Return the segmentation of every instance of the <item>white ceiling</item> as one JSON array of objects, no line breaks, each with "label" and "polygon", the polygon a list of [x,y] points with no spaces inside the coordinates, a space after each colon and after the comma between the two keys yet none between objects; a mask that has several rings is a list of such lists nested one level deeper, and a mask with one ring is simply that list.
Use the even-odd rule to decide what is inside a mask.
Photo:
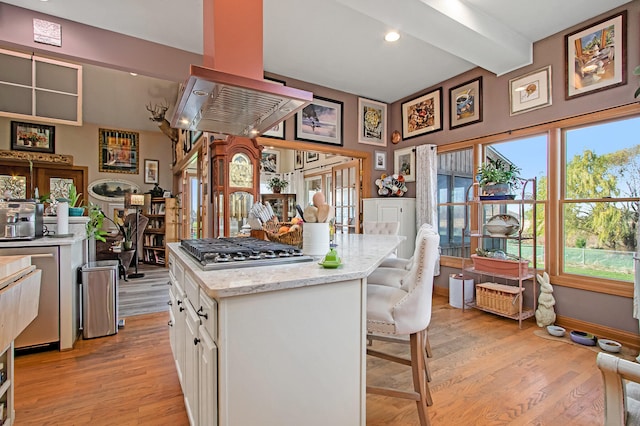
[{"label": "white ceiling", "polygon": [[[531,63],[532,43],[626,3],[631,0],[303,0],[264,0],[264,67],[266,71],[390,103],[478,66],[500,75]],[[197,53],[202,53],[202,0],[48,0],[8,0],[7,3]],[[398,42],[391,44],[384,41],[383,36],[390,29],[398,30],[402,36]]]}]

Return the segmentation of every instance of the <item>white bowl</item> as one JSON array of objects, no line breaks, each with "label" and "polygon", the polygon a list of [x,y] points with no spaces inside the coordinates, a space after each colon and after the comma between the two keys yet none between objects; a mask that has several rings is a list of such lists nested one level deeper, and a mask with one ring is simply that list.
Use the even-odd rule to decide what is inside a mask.
[{"label": "white bowl", "polygon": [[608,352],[612,352],[615,353],[620,352],[622,345],[618,342],[612,340],[604,339],[599,339],[598,342],[599,346],[604,350]]},{"label": "white bowl", "polygon": [[563,337],[565,333],[566,330],[562,327],[553,325],[550,325],[546,327],[549,334],[558,337]]},{"label": "white bowl", "polygon": [[500,214],[492,216],[486,223],[485,226],[485,231],[492,235],[499,236],[508,236],[518,231],[520,227],[519,220],[515,217],[509,214]]}]

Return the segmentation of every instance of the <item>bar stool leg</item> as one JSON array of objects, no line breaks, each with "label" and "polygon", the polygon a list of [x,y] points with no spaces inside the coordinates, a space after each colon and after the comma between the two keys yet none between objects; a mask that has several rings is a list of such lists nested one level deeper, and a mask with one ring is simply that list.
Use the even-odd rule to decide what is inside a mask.
[{"label": "bar stool leg", "polygon": [[427,409],[428,401],[431,397],[428,387],[428,383],[425,379],[425,374],[422,372],[425,370],[424,357],[424,351],[423,332],[419,332],[410,335],[411,359],[411,363],[414,387],[415,392],[419,394],[419,399],[416,401],[419,419],[420,419],[421,426],[429,426],[430,424]]}]

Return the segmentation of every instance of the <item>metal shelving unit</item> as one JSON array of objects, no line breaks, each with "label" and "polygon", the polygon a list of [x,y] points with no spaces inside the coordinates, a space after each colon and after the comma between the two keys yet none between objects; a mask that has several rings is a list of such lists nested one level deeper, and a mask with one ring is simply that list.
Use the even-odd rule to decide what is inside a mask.
[{"label": "metal shelving unit", "polygon": [[[465,208],[463,236],[477,241],[477,247],[484,248],[484,242],[489,239],[498,241],[501,246],[506,246],[508,241],[516,242],[518,249],[518,257],[522,259],[522,241],[532,241],[532,257],[530,261],[533,267],[528,267],[517,274],[507,274],[495,271],[478,270],[473,266],[472,259],[463,258],[462,265],[463,274],[481,278],[488,277],[503,279],[507,285],[517,286],[520,292],[517,296],[518,310],[515,314],[510,314],[484,306],[478,306],[476,296],[473,302],[467,304],[467,306],[512,319],[517,320],[520,328],[523,320],[534,316],[537,305],[536,264],[536,204],[536,178],[521,180],[522,190],[519,199],[492,199],[492,197],[480,197],[480,185],[476,182],[469,186],[465,195]],[[488,216],[496,213],[488,213],[489,210],[516,205],[518,209],[520,226],[517,232],[510,236],[494,235],[484,232],[483,227]],[[531,307],[523,307],[524,295],[528,287],[524,284],[531,279],[532,302]],[[531,206],[532,212],[531,216],[532,230],[530,234],[525,233],[525,212],[527,205]],[[476,222],[471,223],[471,215],[476,218]],[[475,225],[478,229],[470,229]],[[527,190],[531,190],[531,195],[528,194]]]}]

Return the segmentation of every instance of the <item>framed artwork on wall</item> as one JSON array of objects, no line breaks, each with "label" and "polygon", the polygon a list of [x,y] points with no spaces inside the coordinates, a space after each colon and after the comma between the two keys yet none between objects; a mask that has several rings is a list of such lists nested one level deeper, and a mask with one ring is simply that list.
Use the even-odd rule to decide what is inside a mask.
[{"label": "framed artwork on wall", "polygon": [[510,106],[510,114],[511,116],[552,105],[551,76],[551,65],[541,69],[533,71],[522,76],[509,80]]},{"label": "framed artwork on wall", "polygon": [[394,151],[394,174],[401,174],[404,176],[405,182],[414,182],[416,177],[415,164],[415,147],[409,147]]},{"label": "framed artwork on wall", "polygon": [[409,101],[402,103],[402,125],[403,129],[402,138],[406,139],[437,131],[442,130],[442,87],[431,92]]},{"label": "framed artwork on wall", "polygon": [[294,155],[294,170],[304,169],[304,152],[299,150],[295,150]]},{"label": "framed artwork on wall", "polygon": [[387,130],[387,104],[363,98],[358,98],[358,143],[374,145],[383,147],[387,146],[386,138]]},{"label": "framed artwork on wall", "polygon": [[260,168],[261,172],[274,173],[278,173],[279,169],[279,163],[280,155],[279,151],[263,149],[261,156],[261,161]]},{"label": "framed artwork on wall", "polygon": [[11,149],[19,151],[27,151],[47,153],[55,153],[55,127],[47,125],[40,124],[11,121]]},{"label": "framed artwork on wall", "polygon": [[[285,133],[284,131],[285,127],[285,121],[282,122],[273,127],[269,130],[263,133],[262,136],[280,139],[285,139]],[[285,86],[286,82],[272,78],[264,77],[264,79],[277,84]]]},{"label": "framed artwork on wall", "polygon": [[144,166],[144,182],[152,184],[159,183],[159,161],[155,160],[145,159]]},{"label": "framed artwork on wall", "polygon": [[627,11],[583,28],[565,36],[566,99],[572,98],[626,84],[626,19]]},{"label": "framed artwork on wall", "polygon": [[134,174],[138,174],[139,170],[139,132],[134,132],[99,128],[99,172],[110,172]]},{"label": "framed artwork on wall", "polygon": [[126,193],[137,193],[141,190],[138,185],[130,181],[115,179],[101,179],[92,182],[89,184],[88,189],[90,196],[102,201],[124,203],[124,197]]},{"label": "framed artwork on wall", "polygon": [[377,170],[386,170],[386,152],[382,151],[375,151],[374,154],[374,169]]},{"label": "framed artwork on wall", "polygon": [[306,152],[306,156],[305,163],[309,163],[314,162],[319,160],[319,153],[317,152]]},{"label": "framed artwork on wall", "polygon": [[312,103],[308,105],[301,111],[296,114],[296,124],[295,139],[343,146],[342,135],[343,131],[342,126],[343,114],[342,110],[343,102],[333,100],[325,98],[314,97]]},{"label": "framed artwork on wall", "polygon": [[450,129],[464,126],[483,121],[482,86],[482,76],[449,89],[449,95],[450,109],[449,113],[450,123]]}]

